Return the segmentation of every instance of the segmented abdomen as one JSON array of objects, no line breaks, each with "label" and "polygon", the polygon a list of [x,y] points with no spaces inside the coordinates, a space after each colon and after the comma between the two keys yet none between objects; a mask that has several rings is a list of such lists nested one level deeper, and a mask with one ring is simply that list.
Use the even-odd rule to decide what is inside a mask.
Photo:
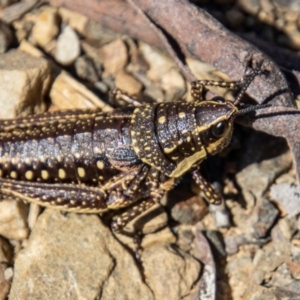
[{"label": "segmented abdomen", "polygon": [[120,146],[130,146],[131,142],[129,128],[130,117],[133,109],[129,108],[125,110],[118,110],[112,113],[102,113],[98,111],[86,111],[80,110],[49,113],[18,119],[0,121],[0,177],[22,180],[44,182],[62,182],[87,183],[93,185],[104,182],[119,171],[112,166],[109,154]]}]

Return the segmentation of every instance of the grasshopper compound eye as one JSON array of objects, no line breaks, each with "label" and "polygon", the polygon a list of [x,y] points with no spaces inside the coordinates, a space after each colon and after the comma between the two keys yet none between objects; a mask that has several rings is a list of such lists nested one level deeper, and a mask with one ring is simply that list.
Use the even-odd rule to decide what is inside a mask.
[{"label": "grasshopper compound eye", "polygon": [[213,136],[215,136],[217,138],[221,137],[225,134],[227,126],[227,122],[223,121],[218,122],[217,124],[212,127],[212,132]]}]

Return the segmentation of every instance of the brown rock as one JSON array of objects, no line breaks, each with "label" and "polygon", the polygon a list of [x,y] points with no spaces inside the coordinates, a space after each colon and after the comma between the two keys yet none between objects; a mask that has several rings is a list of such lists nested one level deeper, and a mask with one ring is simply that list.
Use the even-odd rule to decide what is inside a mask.
[{"label": "brown rock", "polygon": [[140,93],[142,89],[142,84],[129,74],[126,72],[122,70],[120,70],[116,75],[115,79],[115,83],[116,87],[124,91],[130,95],[136,95]]},{"label": "brown rock", "polygon": [[58,109],[81,108],[101,108],[104,112],[113,110],[107,105],[103,102],[83,85],[70,76],[67,72],[61,72],[59,76],[57,76],[52,86],[50,93],[50,97],[53,103]]},{"label": "brown rock", "polygon": [[293,278],[300,280],[300,262],[294,261],[290,261],[292,262],[287,262],[287,267],[288,267],[291,274]]},{"label": "brown rock", "polygon": [[[174,69],[175,65],[173,61],[169,58],[158,51],[153,49],[152,47],[147,44],[139,42],[139,48],[149,66],[149,70],[147,71],[147,75],[149,79],[155,82],[162,82],[162,81],[165,75],[166,77],[168,73],[171,69]],[[181,82],[180,84],[182,84],[181,80],[179,79]],[[178,81],[178,80],[177,78],[176,81]],[[183,87],[184,89],[184,84]]]},{"label": "brown rock", "polygon": [[165,91],[166,95],[166,101],[178,100],[181,99],[186,92],[185,82],[182,76],[177,69],[173,68],[171,68],[162,78],[161,82],[161,86],[164,91]]},{"label": "brown rock", "polygon": [[45,110],[44,98],[49,88],[50,80],[50,68],[49,64],[45,59],[33,57],[23,52],[14,50],[0,56],[0,85],[1,105],[0,118],[12,118],[20,114],[24,115],[41,112]]},{"label": "brown rock", "polygon": [[35,43],[39,46],[43,48],[48,44],[54,39],[55,39],[59,32],[59,20],[57,12],[57,9],[52,7],[45,7],[39,15],[35,24],[32,29],[31,37],[31,41]]},{"label": "brown rock", "polygon": [[58,10],[58,12],[64,23],[68,24],[68,25],[79,33],[83,35],[84,35],[86,27],[88,22],[88,18],[85,16],[81,14],[74,12],[73,12],[62,7],[61,6]]},{"label": "brown rock", "polygon": [[104,68],[104,72],[103,77],[108,77],[106,76],[114,75],[124,68],[127,63],[128,59],[128,56],[127,49],[124,43],[121,39],[118,39],[108,44],[101,47],[100,53]]}]

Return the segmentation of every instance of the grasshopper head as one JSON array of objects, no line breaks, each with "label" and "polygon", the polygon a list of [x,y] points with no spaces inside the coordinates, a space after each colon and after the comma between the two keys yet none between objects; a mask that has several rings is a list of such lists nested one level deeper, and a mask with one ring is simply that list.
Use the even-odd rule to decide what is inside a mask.
[{"label": "grasshopper head", "polygon": [[223,100],[223,102],[210,101],[206,101],[200,102],[196,110],[196,114],[197,130],[199,134],[203,144],[207,152],[208,153],[213,155],[223,150],[229,143],[231,139],[233,130],[233,123],[238,109],[232,102]]}]

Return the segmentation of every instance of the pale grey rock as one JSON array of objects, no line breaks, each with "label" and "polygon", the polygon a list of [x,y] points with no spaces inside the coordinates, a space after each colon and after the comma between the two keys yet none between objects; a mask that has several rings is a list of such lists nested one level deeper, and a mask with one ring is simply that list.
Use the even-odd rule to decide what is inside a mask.
[{"label": "pale grey rock", "polygon": [[57,41],[55,53],[55,58],[57,62],[65,66],[70,65],[75,61],[77,57],[79,57],[81,49],[80,48],[80,42],[78,37],[76,33],[70,26],[66,26],[61,33],[58,38]]},{"label": "pale grey rock", "polygon": [[292,217],[298,215],[300,212],[300,191],[299,187],[286,182],[282,182],[282,183],[272,185],[270,192],[271,199],[275,201],[283,207],[285,211],[288,215],[288,217]]}]

